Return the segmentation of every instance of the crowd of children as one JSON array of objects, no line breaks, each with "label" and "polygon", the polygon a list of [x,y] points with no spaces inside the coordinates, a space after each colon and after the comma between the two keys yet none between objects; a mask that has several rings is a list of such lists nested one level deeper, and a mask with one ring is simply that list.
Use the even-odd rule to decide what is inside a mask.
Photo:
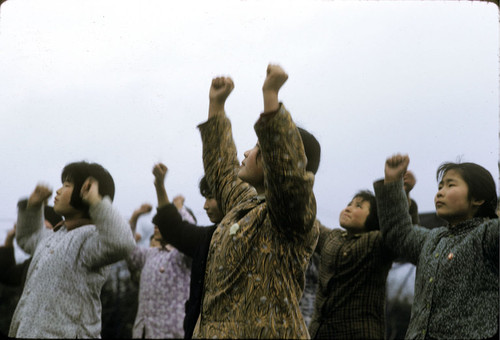
[{"label": "crowd of children", "polygon": [[[369,189],[356,192],[338,218],[341,229],[326,228],[317,218],[313,183],[320,161],[320,144],[312,134],[296,125],[278,95],[288,76],[280,66],[269,64],[262,88],[264,107],[254,126],[258,138],[255,146],[244,153],[245,159],[239,163],[225,103],[235,85],[230,77],[215,77],[210,85],[208,120],[198,126],[203,144],[204,176],[200,182],[200,192],[206,199],[204,207],[213,226],[201,227],[185,207],[183,196],[170,201],[164,183],[168,168],[160,162],[153,167],[154,184],[158,198],[151,248],[137,247],[136,226],[138,217],[152,210],[151,205],[141,205],[128,223],[112,204],[115,188],[112,176],[100,164],[84,162],[69,163],[61,172],[62,187],[56,191],[53,210],[47,210],[51,189],[38,184],[28,199],[19,200],[16,227],[1,250],[3,279],[24,287],[10,324],[9,336],[17,338],[100,338],[102,329],[101,291],[114,264],[126,261],[132,277],[138,277],[137,310],[131,336],[139,338],[294,338],[383,339],[386,335],[385,309],[388,273],[394,261],[406,261],[416,266],[415,293],[406,339],[472,339],[499,338],[499,236],[498,201],[495,182],[487,170],[475,163],[443,163],[437,171],[438,190],[435,199],[436,214],[448,224],[431,230],[418,225],[418,209],[408,195],[416,182],[409,168],[409,155],[390,155],[385,162],[385,178],[374,182],[374,195]],[[302,302],[308,269],[317,274],[313,292],[314,302]],[[32,257],[16,269],[12,247],[14,234],[18,245]]]}]

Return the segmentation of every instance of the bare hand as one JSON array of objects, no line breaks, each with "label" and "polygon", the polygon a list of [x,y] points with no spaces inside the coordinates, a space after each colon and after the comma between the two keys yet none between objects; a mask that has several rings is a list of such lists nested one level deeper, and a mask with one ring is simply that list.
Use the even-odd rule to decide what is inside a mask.
[{"label": "bare hand", "polygon": [[408,170],[407,170],[403,177],[404,183],[404,189],[407,194],[412,190],[416,183],[416,179],[412,171]]},{"label": "bare hand", "polygon": [[33,192],[30,196],[28,200],[27,206],[30,207],[40,207],[44,201],[45,202],[52,194],[52,189],[51,189],[47,186],[40,184],[38,185],[37,185]]},{"label": "bare hand", "polygon": [[162,163],[158,163],[154,165],[152,172],[155,178],[155,182],[154,182],[156,186],[163,186],[166,175],[168,171],[168,168]]},{"label": "bare hand", "polygon": [[212,81],[209,93],[209,98],[211,103],[212,102],[223,106],[227,98],[234,88],[233,80],[229,77],[215,77]]},{"label": "bare hand", "polygon": [[147,203],[143,203],[134,213],[134,215],[138,215],[138,216],[142,215],[146,213],[149,213],[152,209],[152,205],[151,205]]},{"label": "bare hand", "polygon": [[397,181],[401,180],[406,172],[410,161],[408,155],[397,154],[390,157],[386,160],[385,167],[385,176],[384,183],[388,183]]},{"label": "bare hand", "polygon": [[275,92],[277,93],[288,78],[287,73],[278,65],[269,64],[267,68],[267,75],[262,88],[263,92],[269,91],[270,92]]},{"label": "bare hand", "polygon": [[173,203],[177,209],[178,210],[179,210],[183,207],[185,199],[182,195],[179,195],[175,197],[174,196]]},{"label": "bare hand", "polygon": [[82,200],[90,206],[94,205],[98,203],[102,200],[102,196],[99,193],[99,186],[98,182],[95,178],[91,177],[88,177],[83,184],[80,193]]}]

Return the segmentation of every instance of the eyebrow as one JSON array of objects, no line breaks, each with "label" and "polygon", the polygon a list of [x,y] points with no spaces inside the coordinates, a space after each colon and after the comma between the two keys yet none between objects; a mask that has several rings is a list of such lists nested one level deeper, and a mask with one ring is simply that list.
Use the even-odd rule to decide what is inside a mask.
[{"label": "eyebrow", "polygon": [[448,178],[450,179],[443,180],[442,179],[439,183],[439,185],[446,183],[453,182],[457,182],[457,179],[453,178]]}]

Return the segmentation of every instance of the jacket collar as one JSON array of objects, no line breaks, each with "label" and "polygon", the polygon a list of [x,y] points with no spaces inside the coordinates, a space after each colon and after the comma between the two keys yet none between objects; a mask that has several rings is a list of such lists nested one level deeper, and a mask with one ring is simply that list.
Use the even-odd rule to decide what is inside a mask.
[{"label": "jacket collar", "polygon": [[65,226],[68,231],[78,228],[82,226],[92,224],[91,220],[86,218],[83,218],[79,219],[68,221],[63,220],[56,224],[53,229],[54,232],[58,231],[63,225]]}]

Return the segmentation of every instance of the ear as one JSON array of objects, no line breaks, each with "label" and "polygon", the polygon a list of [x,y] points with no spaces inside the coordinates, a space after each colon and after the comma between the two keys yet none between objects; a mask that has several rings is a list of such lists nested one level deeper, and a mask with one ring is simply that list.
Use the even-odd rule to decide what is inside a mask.
[{"label": "ear", "polygon": [[484,205],[485,200],[477,200],[473,198],[472,197],[471,202],[472,207],[474,207],[479,208],[483,203]]}]

